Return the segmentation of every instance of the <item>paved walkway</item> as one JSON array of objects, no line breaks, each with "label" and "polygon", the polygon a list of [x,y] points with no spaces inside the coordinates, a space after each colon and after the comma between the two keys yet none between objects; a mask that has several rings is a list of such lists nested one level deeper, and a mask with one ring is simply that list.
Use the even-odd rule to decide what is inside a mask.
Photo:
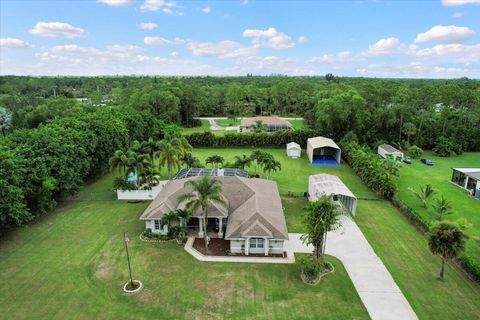
[{"label": "paved walkway", "polygon": [[283,258],[275,257],[252,257],[230,256],[206,256],[201,253],[193,248],[194,237],[189,237],[184,247],[184,249],[198,260],[202,261],[215,262],[232,262],[255,263],[288,264],[295,263],[295,260],[293,252],[287,252],[287,257]]},{"label": "paved walkway", "polygon": [[[326,253],[336,257],[341,260],[370,316],[374,320],[399,320],[418,319],[416,315],[385,266],[375,253],[372,248],[355,222],[346,217],[342,217],[342,226],[339,230],[329,233],[327,238]],[[289,233],[289,240],[284,244],[284,249],[289,252],[300,252],[311,253],[314,248],[305,246],[300,239],[301,234],[297,233]]]}]

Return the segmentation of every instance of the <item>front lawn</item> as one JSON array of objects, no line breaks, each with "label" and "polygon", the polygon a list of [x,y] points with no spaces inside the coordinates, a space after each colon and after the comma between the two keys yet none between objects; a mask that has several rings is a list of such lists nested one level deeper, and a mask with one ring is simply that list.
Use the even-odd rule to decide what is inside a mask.
[{"label": "front lawn", "polygon": [[295,130],[300,130],[304,128],[304,120],[302,119],[297,119],[293,120],[288,120],[292,126]]},{"label": "front lawn", "polygon": [[226,127],[231,126],[239,126],[241,120],[237,118],[238,119],[216,119],[215,121],[218,125]]},{"label": "front lawn", "polygon": [[446,219],[454,221],[460,218],[465,218],[474,226],[466,231],[472,237],[468,240],[467,247],[467,253],[474,258],[477,264],[480,265],[480,201],[475,200],[468,196],[466,191],[455,185],[450,182],[452,174],[452,168],[480,167],[480,153],[466,153],[460,156],[449,157],[447,158],[437,157],[430,153],[424,156],[433,161],[434,166],[429,167],[423,164],[418,160],[413,160],[412,165],[403,165],[401,169],[399,198],[409,206],[419,213],[425,219],[431,221],[435,221],[437,215],[433,207],[435,200],[431,201],[429,207],[426,209],[421,206],[420,202],[408,188],[419,190],[419,185],[431,184],[433,188],[437,191],[436,197],[442,195],[452,203],[452,214],[443,217]]},{"label": "front lawn", "polygon": [[[313,287],[304,284],[295,265],[248,264],[234,263],[206,263],[197,261],[180,247],[172,243],[142,243],[138,237],[145,225],[138,219],[148,202],[128,203],[115,200],[110,190],[113,176],[109,175],[85,188],[75,200],[67,202],[58,209],[34,223],[11,233],[0,241],[0,298],[2,309],[2,318],[9,319],[251,319],[368,319],[368,315],[341,263],[335,259],[329,260],[335,265],[335,273],[322,281],[321,285]],[[124,230],[130,236],[130,248],[134,277],[142,281],[145,287],[139,294],[132,296],[123,295],[121,288],[128,278],[127,266],[122,238]]]}]

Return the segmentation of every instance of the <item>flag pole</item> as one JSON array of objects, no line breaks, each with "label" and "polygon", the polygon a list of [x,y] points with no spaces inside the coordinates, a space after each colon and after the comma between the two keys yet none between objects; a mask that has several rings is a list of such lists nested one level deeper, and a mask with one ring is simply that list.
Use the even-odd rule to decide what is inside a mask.
[{"label": "flag pole", "polygon": [[128,248],[128,242],[127,237],[125,231],[124,233],[124,241],[126,252],[128,264],[129,270],[130,280],[131,286],[134,286],[132,275],[130,260]]}]

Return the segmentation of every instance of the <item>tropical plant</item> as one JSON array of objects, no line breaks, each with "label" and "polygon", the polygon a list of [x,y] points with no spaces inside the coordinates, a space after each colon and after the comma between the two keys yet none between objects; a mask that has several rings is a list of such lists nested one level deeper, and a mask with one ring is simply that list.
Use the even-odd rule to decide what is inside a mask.
[{"label": "tropical plant", "polygon": [[158,169],[152,166],[149,166],[145,168],[143,172],[142,177],[148,185],[149,186],[150,186],[155,183],[159,183],[160,170],[159,172]]},{"label": "tropical plant", "polygon": [[421,201],[422,207],[427,208],[429,200],[434,196],[436,192],[432,187],[430,184],[428,184],[424,187],[420,185],[420,191],[416,191],[412,188],[410,188],[410,192],[411,190],[417,198]]},{"label": "tropical plant", "polygon": [[468,237],[457,224],[447,221],[439,221],[433,225],[427,234],[428,245],[431,252],[436,255],[440,255],[442,263],[439,277],[443,280],[444,278],[444,272],[445,264],[448,260],[457,258],[465,251],[466,240]]},{"label": "tropical plant", "polygon": [[423,153],[423,150],[417,146],[416,145],[412,145],[409,149],[409,153],[412,158],[417,159],[421,157]]},{"label": "tropical plant", "polygon": [[260,120],[257,120],[253,126],[251,127],[253,132],[258,133],[263,132],[267,130],[267,126]]},{"label": "tropical plant", "polygon": [[387,158],[383,160],[383,165],[386,171],[387,171],[393,175],[398,177],[400,172],[399,166],[398,162],[394,159],[390,157],[387,157]]},{"label": "tropical plant", "polygon": [[116,177],[113,182],[113,187],[114,191],[121,190],[136,190],[137,188],[135,184],[126,180],[125,177],[121,176],[123,177]]},{"label": "tropical plant", "polygon": [[281,171],[281,163],[272,158],[267,158],[263,163],[263,172],[268,174],[266,179],[270,179],[270,176],[271,172]]},{"label": "tropical plant", "polygon": [[443,216],[446,215],[451,214],[451,202],[445,199],[443,195],[441,197],[436,199],[436,202],[433,207],[438,214],[437,220],[443,220]]},{"label": "tropical plant", "polygon": [[139,142],[138,140],[134,140],[129,150],[134,152],[138,154],[149,154],[150,156],[150,147],[146,141]]},{"label": "tropical plant", "polygon": [[164,139],[168,142],[175,148],[178,150],[178,154],[182,157],[184,156],[192,150],[192,147],[186,139],[185,137],[177,135],[169,135]]},{"label": "tropical plant", "polygon": [[405,123],[403,127],[403,131],[407,136],[407,145],[409,145],[410,141],[410,137],[416,134],[417,130],[417,128],[414,123],[408,122],[406,123]]},{"label": "tropical plant", "polygon": [[127,161],[126,172],[127,176],[130,172],[134,172],[138,177],[144,174],[145,169],[151,166],[151,162],[150,158],[148,154],[144,154],[136,153],[132,151],[128,151],[127,154]]},{"label": "tropical plant", "polygon": [[155,154],[159,161],[159,171],[162,167],[166,166],[168,173],[168,178],[171,179],[173,171],[175,168],[179,169],[181,165],[180,162],[180,158],[181,154],[179,149],[166,140],[163,140],[158,142],[157,146],[158,150]]},{"label": "tropical plant", "polygon": [[128,157],[129,159],[128,153],[121,150],[117,150],[114,154],[109,160],[110,169],[111,171],[116,170],[117,170],[121,173],[123,173],[125,177],[128,175],[127,169],[128,165]]},{"label": "tropical plant", "polygon": [[225,161],[223,157],[218,155],[213,155],[206,158],[206,164],[212,164],[212,167],[217,168],[218,164],[222,165]]},{"label": "tropical plant", "polygon": [[272,155],[271,154],[259,149],[254,149],[250,157],[255,163],[255,175],[258,175],[258,171],[259,167],[263,166],[264,164],[265,163],[274,159]]},{"label": "tropical plant", "polygon": [[176,239],[177,243],[181,244],[185,238],[187,234],[186,230],[187,222],[191,215],[190,211],[186,210],[179,209],[171,211],[162,216],[160,223],[162,229],[166,224],[168,227],[168,235]]},{"label": "tropical plant", "polygon": [[182,165],[186,165],[187,168],[197,168],[201,167],[201,163],[199,159],[192,154],[192,153],[189,152],[180,158],[180,161]]},{"label": "tropical plant", "polygon": [[209,176],[203,176],[199,179],[195,180],[190,180],[185,183],[185,186],[189,186],[193,188],[193,192],[180,195],[177,199],[178,203],[186,202],[185,208],[190,212],[195,213],[202,209],[204,222],[203,225],[203,231],[206,251],[208,254],[208,235],[207,231],[208,217],[208,210],[209,202],[215,202],[227,208],[227,203],[221,195],[222,189],[222,185],[220,181]]},{"label": "tropical plant", "polygon": [[244,170],[245,168],[246,167],[250,165],[252,161],[251,157],[244,154],[240,156],[238,155],[237,155],[234,157],[235,161],[233,164],[233,165],[235,168],[239,168]]},{"label": "tropical plant", "polygon": [[325,251],[327,236],[328,232],[338,229],[341,225],[339,218],[340,212],[337,207],[328,196],[323,196],[316,201],[310,203],[306,208],[303,222],[306,229],[306,232],[302,235],[301,240],[308,245],[313,245],[314,249],[313,253],[315,257],[323,259]]}]

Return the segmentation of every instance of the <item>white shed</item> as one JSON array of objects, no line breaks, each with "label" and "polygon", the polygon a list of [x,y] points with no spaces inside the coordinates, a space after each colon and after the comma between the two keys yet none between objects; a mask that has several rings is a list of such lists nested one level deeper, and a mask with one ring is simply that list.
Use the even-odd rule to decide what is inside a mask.
[{"label": "white shed", "polygon": [[357,199],[355,196],[341,180],[337,176],[328,174],[318,174],[309,176],[309,185],[308,187],[309,201],[314,201],[318,200],[321,196],[327,196],[331,197],[332,201],[343,208],[345,208],[353,215],[355,215],[357,204]]},{"label": "white shed", "polygon": [[383,144],[378,146],[377,153],[384,158],[391,158],[395,160],[400,162],[403,161],[404,155],[403,153],[395,148],[388,144]]},{"label": "white shed", "polygon": [[294,159],[302,157],[301,156],[301,149],[300,145],[294,142],[291,142],[286,145],[287,156],[288,156]]}]

